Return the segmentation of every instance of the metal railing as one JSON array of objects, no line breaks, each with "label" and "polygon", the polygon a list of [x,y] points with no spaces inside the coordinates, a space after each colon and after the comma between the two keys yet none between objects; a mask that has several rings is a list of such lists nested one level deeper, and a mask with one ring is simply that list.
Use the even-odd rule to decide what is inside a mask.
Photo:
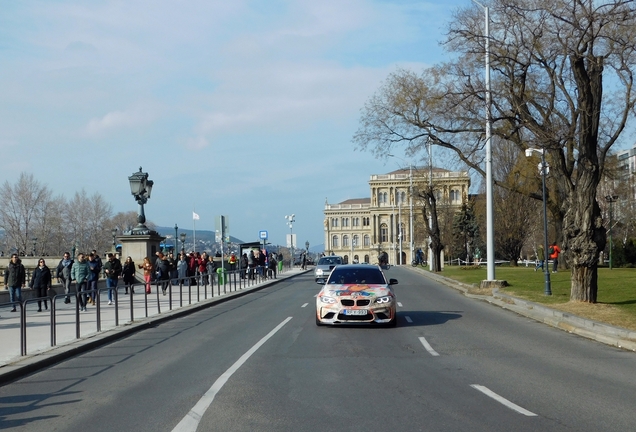
[{"label": "metal railing", "polygon": [[[40,315],[27,315],[28,306],[36,302],[46,302],[51,305],[45,312],[49,313],[50,347],[57,346],[58,326],[74,324],[75,330],[75,339],[81,339],[83,327],[95,324],[95,332],[102,332],[104,304],[104,294],[111,290],[114,308],[106,308],[111,318],[114,312],[114,328],[153,315],[159,315],[168,311],[255,286],[275,276],[274,271],[261,266],[247,269],[213,273],[201,273],[183,278],[175,278],[150,282],[150,293],[146,293],[147,282],[125,285],[119,282],[117,287],[98,287],[98,289],[77,291],[77,284],[73,284],[74,292],[56,294],[52,296],[29,298],[20,302],[12,302],[0,303],[1,319],[5,320],[8,316],[4,313],[10,308],[16,308],[19,318],[20,356],[27,356],[27,335],[29,330],[40,329],[43,325]],[[79,296],[91,296],[94,300],[95,314],[85,313],[80,310]],[[74,299],[73,305],[57,305],[67,297]],[[129,320],[120,324],[120,312],[129,313]],[[286,272],[290,268],[286,266],[279,273]]]}]

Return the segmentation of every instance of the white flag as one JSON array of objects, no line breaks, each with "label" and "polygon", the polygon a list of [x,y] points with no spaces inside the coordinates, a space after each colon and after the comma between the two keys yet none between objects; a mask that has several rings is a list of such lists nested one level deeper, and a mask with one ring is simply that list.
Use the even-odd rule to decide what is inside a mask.
[{"label": "white flag", "polygon": [[199,220],[200,218],[198,214],[194,212],[193,213],[193,220]]}]

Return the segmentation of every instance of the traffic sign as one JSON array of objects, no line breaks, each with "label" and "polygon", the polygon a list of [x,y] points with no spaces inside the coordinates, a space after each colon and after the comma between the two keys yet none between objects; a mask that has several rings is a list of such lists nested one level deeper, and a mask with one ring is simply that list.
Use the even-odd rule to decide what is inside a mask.
[{"label": "traffic sign", "polygon": [[259,231],[259,238],[262,240],[267,240],[268,238],[268,232],[266,230],[263,230]]}]

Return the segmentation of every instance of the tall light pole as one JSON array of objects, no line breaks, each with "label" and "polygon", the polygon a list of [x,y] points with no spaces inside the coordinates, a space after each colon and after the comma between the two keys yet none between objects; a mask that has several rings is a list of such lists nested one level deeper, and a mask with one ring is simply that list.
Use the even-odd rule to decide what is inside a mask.
[{"label": "tall light pole", "polygon": [[489,8],[475,0],[471,0],[484,9],[485,15],[485,27],[484,31],[485,43],[485,76],[486,98],[486,107],[487,111],[486,118],[486,211],[487,238],[486,240],[487,254],[487,281],[495,281],[495,260],[494,237],[493,195],[492,165],[491,132],[491,124],[492,120],[491,109],[490,63],[489,34]]},{"label": "tall light pole", "polygon": [[182,252],[185,252],[185,247],[186,233],[184,232],[183,231],[180,235],[180,239],[182,243]]},{"label": "tall light pole", "polygon": [[610,244],[609,247],[609,269],[612,270],[613,266],[613,255],[612,248],[613,250],[612,235],[612,225],[613,207],[613,203],[618,199],[618,195],[607,195],[605,198],[609,205],[609,226],[608,228]]},{"label": "tall light pole", "polygon": [[178,238],[178,227],[176,223],[175,222],[174,230],[175,228],[174,246],[173,254],[175,258],[178,254],[178,244],[177,246]]},{"label": "tall light pole", "polygon": [[285,218],[290,229],[290,242],[291,258],[290,265],[293,270],[294,264],[294,247],[293,228],[293,224],[295,221],[295,214],[290,214],[292,215],[286,215]]},{"label": "tall light pole", "polygon": [[[409,167],[409,229],[410,251],[410,257],[412,262],[414,258],[414,242],[413,233],[414,229],[413,216],[413,177],[412,170],[413,166],[412,163],[408,163]],[[388,156],[397,158],[401,160],[405,163],[407,162],[405,160],[390,153]],[[401,253],[400,258],[401,260]]]},{"label": "tall light pole", "polygon": [[550,274],[548,266],[548,226],[547,221],[546,188],[546,176],[549,172],[549,166],[545,160],[545,149],[528,148],[525,152],[526,157],[531,157],[533,152],[541,153],[541,162],[539,165],[539,170],[542,177],[543,216],[544,232],[544,264],[543,266],[545,283],[544,295],[552,295],[551,288]]}]

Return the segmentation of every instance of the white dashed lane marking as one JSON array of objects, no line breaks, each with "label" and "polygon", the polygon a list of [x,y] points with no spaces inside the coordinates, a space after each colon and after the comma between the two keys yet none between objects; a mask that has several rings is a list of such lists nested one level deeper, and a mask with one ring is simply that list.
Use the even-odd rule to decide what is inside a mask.
[{"label": "white dashed lane marking", "polygon": [[536,416],[538,415],[525,409],[517,405],[497,394],[491,391],[491,390],[484,386],[474,384],[470,386],[495,400],[507,407],[513,410],[526,416]]},{"label": "white dashed lane marking", "polygon": [[439,355],[426,340],[424,337],[419,337],[419,339],[422,344],[427,351],[433,356],[439,356]]},{"label": "white dashed lane marking", "polygon": [[304,308],[309,304],[307,303],[306,303],[301,306],[303,308]]}]

